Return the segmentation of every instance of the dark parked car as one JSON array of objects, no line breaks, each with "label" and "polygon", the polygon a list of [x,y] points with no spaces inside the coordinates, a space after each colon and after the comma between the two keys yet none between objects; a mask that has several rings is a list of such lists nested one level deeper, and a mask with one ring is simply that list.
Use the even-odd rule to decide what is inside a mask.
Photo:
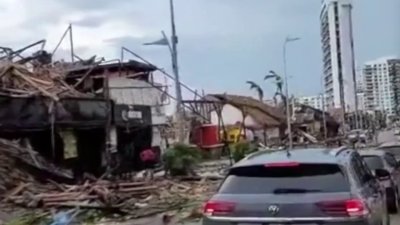
[{"label": "dark parked car", "polygon": [[381,169],[385,170],[387,174],[386,178],[382,176],[379,180],[382,186],[386,189],[387,201],[388,208],[391,213],[397,213],[399,206],[399,185],[400,180],[399,165],[395,158],[391,153],[381,150],[364,150],[359,152],[366,163],[371,170],[374,171]]},{"label": "dark parked car", "polygon": [[[240,161],[231,168],[216,194],[204,205],[204,216],[202,221],[203,225],[247,225],[284,224],[354,224],[387,225],[391,223],[387,212],[386,203],[386,196],[384,190],[360,156],[355,150],[343,148],[333,150],[315,149],[294,150],[289,155],[285,151],[267,152],[257,152]],[[378,170],[375,174],[380,175],[382,171]]]}]

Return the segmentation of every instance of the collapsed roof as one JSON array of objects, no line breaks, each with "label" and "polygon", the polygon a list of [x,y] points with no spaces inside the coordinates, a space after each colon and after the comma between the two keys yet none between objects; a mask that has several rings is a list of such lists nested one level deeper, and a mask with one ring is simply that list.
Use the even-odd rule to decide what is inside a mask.
[{"label": "collapsed roof", "polygon": [[255,99],[251,97],[245,96],[234,95],[222,94],[211,94],[204,97],[205,100],[216,100],[222,103],[226,104],[230,104],[238,108],[247,114],[253,117],[261,127],[278,127],[286,124],[286,119],[285,114],[282,109],[275,107]]}]

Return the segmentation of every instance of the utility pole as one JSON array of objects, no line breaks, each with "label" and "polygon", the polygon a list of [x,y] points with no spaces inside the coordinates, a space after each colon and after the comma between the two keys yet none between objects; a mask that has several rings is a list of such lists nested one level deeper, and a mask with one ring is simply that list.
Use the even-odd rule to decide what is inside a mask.
[{"label": "utility pole", "polygon": [[178,140],[179,142],[183,142],[185,138],[184,114],[182,104],[182,94],[180,80],[179,76],[178,57],[177,45],[178,39],[176,32],[175,22],[174,7],[173,0],[170,0],[170,8],[171,26],[171,30],[172,34],[171,39],[172,50],[171,52],[172,62],[173,72],[175,77],[176,99],[177,103],[176,108],[177,117],[178,129]]},{"label": "utility pole", "polygon": [[286,105],[286,113],[287,125],[289,144],[289,149],[290,151],[293,147],[292,133],[291,126],[290,104],[289,99],[289,93],[287,69],[287,62],[286,51],[286,47],[289,42],[293,42],[301,39],[299,38],[293,38],[287,37],[284,42],[283,47],[283,59],[284,73],[285,85]]},{"label": "utility pole", "polygon": [[323,116],[322,114],[323,121],[324,137],[325,141],[326,141],[328,137],[327,128],[326,120],[325,109],[325,97],[324,93],[320,93],[322,94],[320,95],[322,99],[322,108]]}]

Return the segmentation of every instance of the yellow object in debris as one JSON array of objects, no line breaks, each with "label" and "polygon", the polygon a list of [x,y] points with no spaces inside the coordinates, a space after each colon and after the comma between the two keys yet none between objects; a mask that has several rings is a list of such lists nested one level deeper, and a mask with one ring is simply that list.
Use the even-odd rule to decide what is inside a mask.
[{"label": "yellow object in debris", "polygon": [[[238,127],[234,127],[232,128],[228,128],[226,132],[227,133],[226,138],[227,139],[226,141],[230,143],[237,143],[239,141],[244,139],[243,135],[241,135],[239,134],[244,132]],[[224,134],[222,130],[220,133],[220,139],[223,140],[224,140]]]}]

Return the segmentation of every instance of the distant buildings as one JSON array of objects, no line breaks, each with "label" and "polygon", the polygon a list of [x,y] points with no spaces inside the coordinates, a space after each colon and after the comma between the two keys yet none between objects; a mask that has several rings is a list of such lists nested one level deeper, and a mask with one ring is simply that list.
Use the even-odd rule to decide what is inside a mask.
[{"label": "distant buildings", "polygon": [[366,110],[371,111],[378,110],[383,111],[389,115],[395,115],[398,111],[400,103],[400,59],[396,59],[392,57],[385,57],[387,58],[382,58],[365,63],[363,70],[364,85],[365,105]]},{"label": "distant buildings", "polygon": [[324,0],[322,6],[320,18],[321,22],[321,37],[323,57],[323,74],[326,99],[326,105],[328,109],[343,108],[347,112],[355,111],[356,105],[356,99],[355,88],[356,90],[355,77],[354,48],[353,43],[352,18],[352,5],[350,0]]},{"label": "distant buildings", "polygon": [[357,100],[358,110],[363,112],[366,111],[365,95],[363,91],[359,92],[357,92]]},{"label": "distant buildings", "polygon": [[296,103],[302,104],[313,107],[314,108],[321,110],[323,110],[323,102],[322,95],[318,95],[314,96],[309,96],[297,97],[295,100]]}]

